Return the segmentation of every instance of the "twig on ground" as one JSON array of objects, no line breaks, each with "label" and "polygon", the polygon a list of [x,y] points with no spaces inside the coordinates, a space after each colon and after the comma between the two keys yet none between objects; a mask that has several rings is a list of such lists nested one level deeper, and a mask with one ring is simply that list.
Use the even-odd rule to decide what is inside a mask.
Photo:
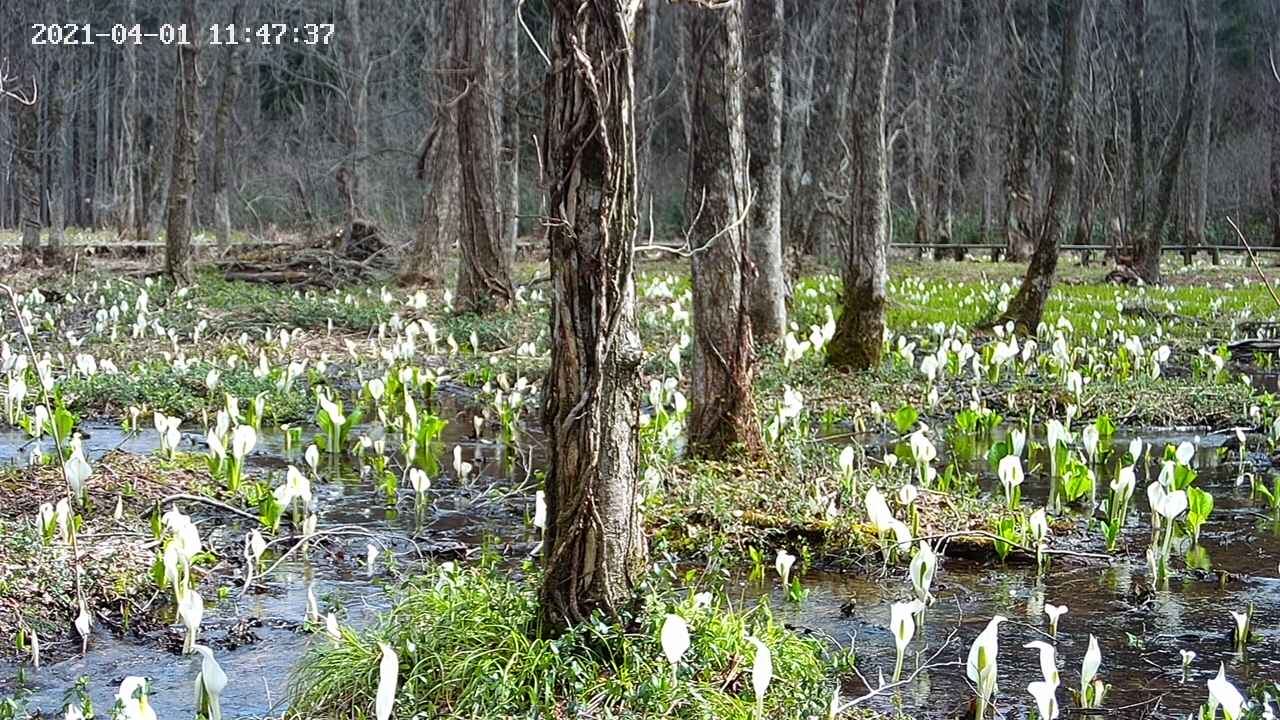
[{"label": "twig on ground", "polygon": [[1226,219],[1247,251],[1255,269],[1263,281],[1275,303],[1280,307],[1280,297],[1278,297],[1269,280],[1263,272],[1259,264],[1256,256],[1244,235],[1235,222],[1228,216]]}]

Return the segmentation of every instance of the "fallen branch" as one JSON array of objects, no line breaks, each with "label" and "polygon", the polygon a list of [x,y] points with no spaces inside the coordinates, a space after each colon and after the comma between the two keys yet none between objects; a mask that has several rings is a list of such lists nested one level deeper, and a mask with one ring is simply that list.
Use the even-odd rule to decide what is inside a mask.
[{"label": "fallen branch", "polygon": [[[878,687],[872,688],[868,692],[845,703],[839,705],[835,708],[834,715],[838,715],[848,711],[855,707],[896,688],[912,683],[919,674],[926,671],[942,668],[963,666],[965,664],[957,660],[938,663],[933,662],[957,639],[956,631],[952,630],[948,637],[924,664],[918,665],[914,671],[904,679],[886,684],[882,684]],[[863,680],[870,689],[870,684]]]},{"label": "fallen branch", "polygon": [[158,504],[162,505],[176,501],[181,501],[197,502],[209,505],[240,516],[250,520],[256,524],[260,519],[257,515],[210,498],[198,495],[184,494],[181,493],[168,496],[160,500]]},{"label": "fallen branch", "polygon": [[1233,220],[1229,216],[1225,219],[1235,232],[1248,253],[1255,269],[1261,277],[1271,296],[1276,303],[1280,308],[1280,297],[1278,297],[1269,280],[1263,272],[1259,264],[1255,254],[1242,232]]}]

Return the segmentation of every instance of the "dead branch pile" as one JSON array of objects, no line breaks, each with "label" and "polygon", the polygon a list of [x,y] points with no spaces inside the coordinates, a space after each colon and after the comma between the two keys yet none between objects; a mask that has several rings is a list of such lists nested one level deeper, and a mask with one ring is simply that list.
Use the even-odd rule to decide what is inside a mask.
[{"label": "dead branch pile", "polygon": [[343,231],[313,241],[267,247],[240,253],[217,262],[227,280],[305,287],[318,287],[328,289],[376,281],[384,279],[394,267],[394,260],[376,225],[363,221],[356,221],[350,240],[343,244]]}]

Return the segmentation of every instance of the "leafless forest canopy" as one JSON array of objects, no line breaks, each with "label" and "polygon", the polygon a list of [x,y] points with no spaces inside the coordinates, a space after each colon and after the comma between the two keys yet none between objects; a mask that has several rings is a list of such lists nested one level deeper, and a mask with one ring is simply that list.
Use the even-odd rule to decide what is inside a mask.
[{"label": "leafless forest canopy", "polygon": [[[91,23],[97,33],[119,24],[151,30],[184,21],[188,3],[202,42],[196,60],[194,227],[212,230],[224,225],[256,235],[284,232],[332,233],[354,216],[373,222],[406,245],[429,219],[446,238],[460,220],[456,155],[431,151],[452,138],[454,44],[470,36],[443,0],[415,3],[380,0],[212,0],[208,2],[113,0],[83,3],[6,2],[0,10],[0,52],[13,76],[37,82],[40,100],[29,112],[10,102],[0,110],[0,226],[14,228],[38,206],[39,225],[114,229],[139,240],[161,235],[173,177],[171,154],[177,141],[174,84],[181,81],[179,48],[151,39],[119,46],[102,37],[90,45],[31,45],[34,23]],[[1224,215],[1243,219],[1257,241],[1280,245],[1280,89],[1267,59],[1280,29],[1280,4],[1266,0],[1121,0],[1087,3],[1073,138],[1077,170],[1063,231],[1065,241],[1126,242],[1160,211],[1162,175],[1171,153],[1180,153],[1161,233],[1168,244],[1228,240]],[[1028,253],[1049,189],[1053,145],[1051,113],[1059,71],[1065,3],[1054,0],[897,0],[885,115],[893,238],[896,242],[1008,244],[1013,255]],[[837,254],[849,191],[851,94],[842,59],[855,36],[859,2],[786,1],[782,43],[782,225],[788,252]],[[539,235],[545,60],[549,15],[541,0],[475,0],[491,5],[477,31],[491,71],[484,98],[498,174],[493,191],[508,216],[516,213],[521,236]],[[690,41],[681,4],[648,1],[638,21],[634,42],[642,227],[662,239],[684,229],[691,72],[684,47]],[[256,26],[266,23],[333,23],[329,44],[209,44],[210,24]],[[1197,54],[1196,99],[1182,149],[1176,127],[1188,82],[1188,40]],[[759,84],[751,51],[758,29],[747,21],[745,84]]]}]

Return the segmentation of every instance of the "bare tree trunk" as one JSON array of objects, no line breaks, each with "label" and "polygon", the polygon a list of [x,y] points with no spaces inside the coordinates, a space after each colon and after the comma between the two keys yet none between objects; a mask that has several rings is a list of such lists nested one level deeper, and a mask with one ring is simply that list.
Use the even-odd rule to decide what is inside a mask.
[{"label": "bare tree trunk", "polygon": [[62,70],[59,60],[55,59],[51,64],[47,99],[48,103],[48,117],[46,127],[50,159],[46,194],[49,206],[49,235],[45,249],[45,263],[51,265],[60,261],[65,240],[65,178],[67,171],[66,154],[67,150],[64,96]]},{"label": "bare tree trunk", "polygon": [[1164,236],[1173,201],[1173,194],[1187,143],[1199,86],[1200,60],[1197,41],[1193,28],[1189,10],[1184,7],[1183,15],[1186,50],[1185,81],[1178,113],[1172,130],[1161,170],[1157,192],[1155,211],[1150,227],[1142,230],[1138,237],[1137,253],[1133,263],[1135,271],[1143,281],[1149,284],[1158,284],[1161,280],[1160,263]]},{"label": "bare tree trunk", "polygon": [[551,320],[552,350],[543,419],[551,446],[545,486],[548,520],[544,538],[545,574],[540,595],[543,633],[554,636],[567,627],[587,621],[597,609],[616,618],[632,601],[642,580],[647,554],[641,514],[638,476],[639,366],[642,351],[634,334],[634,294],[632,260],[637,224],[633,70],[630,43],[638,0],[552,0],[552,69],[546,80],[546,166],[549,178],[551,273],[554,300]]},{"label": "bare tree trunk", "polygon": [[859,0],[855,4],[857,27],[855,36],[848,41],[856,45],[854,65],[846,69],[846,77],[852,85],[852,117],[849,249],[843,275],[842,311],[838,319],[835,334],[827,346],[827,363],[836,369],[865,370],[878,366],[882,360],[887,278],[887,249],[889,244],[887,154],[885,131],[887,83],[893,39],[894,0]]},{"label": "bare tree trunk", "polygon": [[782,158],[782,197],[780,202],[782,222],[781,234],[784,245],[784,253],[794,250],[802,238],[805,224],[802,197],[813,190],[806,187],[805,149],[814,97],[814,81],[816,57],[808,54],[811,49],[805,45],[802,35],[788,36],[788,71],[785,75],[790,89],[789,104],[783,119],[784,124]]},{"label": "bare tree trunk", "polygon": [[141,169],[140,196],[138,217],[137,239],[141,242],[151,242],[158,233],[162,204],[167,191],[169,174],[164,171],[166,161],[172,152],[170,138],[165,136],[168,131],[157,116],[147,115],[143,120],[140,134],[145,152],[145,160]]},{"label": "bare tree trunk", "polygon": [[519,101],[521,89],[519,47],[520,27],[514,16],[514,5],[508,9],[509,0],[498,0],[500,8],[511,11],[498,15],[496,27],[501,37],[503,79],[500,167],[503,205],[503,243],[509,265],[514,261],[519,233],[520,194],[519,183],[520,133]]},{"label": "bare tree trunk", "polygon": [[40,104],[37,102],[29,106],[21,105],[17,108],[17,135],[15,153],[17,186],[19,198],[19,222],[21,229],[21,265],[33,265],[39,263],[42,206],[39,180],[40,170],[39,125]]},{"label": "bare tree trunk", "polygon": [[1020,333],[1034,334],[1039,324],[1045,303],[1052,288],[1057,268],[1059,245],[1065,223],[1076,163],[1074,152],[1074,127],[1076,120],[1076,100],[1079,78],[1081,36],[1086,0],[1067,0],[1061,50],[1060,78],[1054,112],[1053,155],[1051,165],[1051,183],[1035,250],[1020,289],[1008,306],[1000,321],[1012,320]]},{"label": "bare tree trunk", "polygon": [[635,64],[636,108],[636,120],[639,150],[637,158],[637,180],[641,235],[652,235],[657,232],[653,226],[652,209],[654,203],[653,172],[654,136],[656,132],[656,109],[659,91],[656,55],[658,28],[657,20],[659,0],[640,0],[635,23],[637,39],[633,53],[638,59]]},{"label": "bare tree trunk", "polygon": [[750,261],[755,267],[755,279],[751,286],[749,306],[754,338],[762,345],[774,342],[782,336],[786,326],[786,312],[781,233],[781,162],[783,89],[782,76],[784,13],[782,0],[748,0],[746,5],[747,56],[752,58],[746,108],[746,135],[750,153],[749,167],[753,196],[750,223]]},{"label": "bare tree trunk", "polygon": [[1129,17],[1132,52],[1129,65],[1129,83],[1131,170],[1129,185],[1131,196],[1128,226],[1130,248],[1135,254],[1143,241],[1142,236],[1146,231],[1147,214],[1146,209],[1146,145],[1144,115],[1144,88],[1146,80],[1146,42],[1147,34],[1146,11],[1146,0],[1132,0]]},{"label": "bare tree trunk", "polygon": [[[231,237],[231,223],[228,193],[228,136],[233,108],[238,96],[242,70],[238,55],[239,44],[230,43],[223,50],[223,81],[214,120],[214,136],[213,165],[211,182],[214,206],[215,227],[217,242],[224,247],[229,245]],[[238,23],[243,4],[242,0],[232,9],[232,23]]]},{"label": "bare tree trunk", "polygon": [[1216,80],[1217,50],[1216,39],[1217,32],[1216,13],[1216,3],[1209,2],[1203,4],[1208,20],[1207,36],[1208,42],[1205,55],[1207,74],[1202,108],[1200,128],[1201,132],[1198,181],[1196,191],[1194,222],[1195,243],[1202,247],[1210,245],[1207,233],[1208,211],[1208,190],[1210,182],[1211,165],[1210,164],[1212,139],[1214,99]]},{"label": "bare tree trunk", "polygon": [[1271,84],[1270,133],[1270,191],[1272,202],[1272,211],[1273,247],[1280,247],[1280,82]]},{"label": "bare tree trunk", "polygon": [[703,457],[722,457],[737,445],[750,452],[759,449],[761,439],[752,397],[753,347],[749,302],[747,175],[743,118],[742,73],[742,15],[738,4],[715,9],[690,8],[684,11],[687,41],[691,119],[685,214],[692,224],[690,229],[695,337],[689,440],[692,452]]},{"label": "bare tree trunk", "polygon": [[341,111],[341,137],[344,147],[344,158],[336,170],[335,181],[344,203],[344,229],[340,243],[342,251],[346,252],[353,242],[357,223],[365,211],[364,195],[367,191],[365,168],[367,156],[368,74],[370,70],[368,59],[368,49],[362,40],[361,0],[343,0],[344,30],[340,37],[345,77],[344,94]]},{"label": "bare tree trunk", "polygon": [[461,202],[460,261],[455,295],[459,306],[463,311],[480,313],[509,306],[514,298],[507,255],[503,247],[504,234],[498,187],[498,163],[494,133],[496,124],[489,98],[494,88],[489,44],[493,37],[490,7],[488,2],[467,2],[453,8],[454,20],[460,31],[453,34],[453,66],[448,74],[452,96],[456,98],[456,129],[460,174]]},{"label": "bare tree trunk", "polygon": [[1033,246],[1034,204],[1034,191],[1031,174],[1036,142],[1038,105],[1033,85],[1031,52],[1024,38],[1019,35],[1011,9],[1012,2],[1007,0],[1004,4],[1005,23],[1009,31],[1006,45],[1011,53],[1013,69],[1009,80],[1010,94],[1006,106],[1010,135],[1006,161],[1005,183],[1006,199],[1005,214],[1006,260],[1021,261],[1029,257]]},{"label": "bare tree trunk", "polygon": [[[197,63],[199,47],[196,38],[192,38],[192,43],[178,46],[178,70],[175,76],[174,142],[168,200],[168,213],[166,233],[166,272],[176,285],[190,285],[194,280],[191,242],[193,197],[196,180],[196,163],[198,154],[199,92]],[[181,21],[191,28],[198,27],[196,23],[195,0],[183,0]]]},{"label": "bare tree trunk", "polygon": [[[120,171],[123,177],[117,182],[124,190],[124,209],[121,215],[118,233],[122,238],[132,233],[137,239],[138,217],[141,212],[139,167],[138,120],[140,113],[138,109],[137,56],[136,46],[130,42],[122,47],[125,87],[120,100],[119,111],[122,121],[122,139],[120,151]],[[136,0],[128,0],[125,19],[132,27],[136,13]]]},{"label": "bare tree trunk", "polygon": [[[421,221],[418,226],[414,244],[404,259],[399,282],[406,285],[437,285],[442,283],[445,250],[457,234],[458,226],[457,212],[459,163],[455,119],[440,67],[428,67],[425,72],[424,96],[432,107],[432,125],[419,152],[417,177],[426,183]],[[443,58],[450,56],[448,24],[443,17],[449,10],[441,10],[439,14],[440,21],[435,56]]]}]

